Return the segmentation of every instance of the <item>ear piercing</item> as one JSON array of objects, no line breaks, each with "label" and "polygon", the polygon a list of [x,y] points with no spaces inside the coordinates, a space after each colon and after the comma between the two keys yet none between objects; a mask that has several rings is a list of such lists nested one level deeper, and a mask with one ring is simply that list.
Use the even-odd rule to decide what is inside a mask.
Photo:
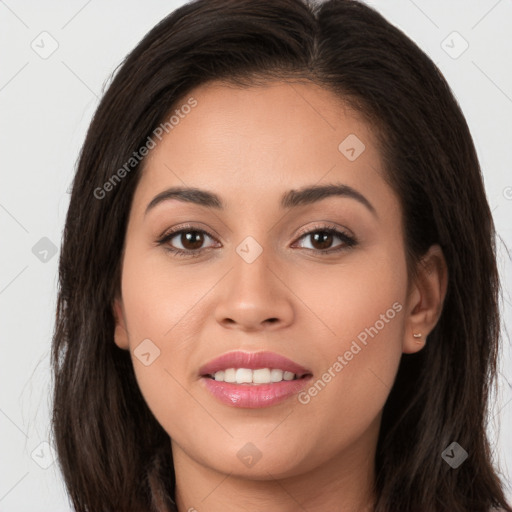
[{"label": "ear piercing", "polygon": [[418,343],[422,343],[421,336],[422,338],[422,334],[420,333],[413,333],[413,337],[417,340],[414,340]]}]

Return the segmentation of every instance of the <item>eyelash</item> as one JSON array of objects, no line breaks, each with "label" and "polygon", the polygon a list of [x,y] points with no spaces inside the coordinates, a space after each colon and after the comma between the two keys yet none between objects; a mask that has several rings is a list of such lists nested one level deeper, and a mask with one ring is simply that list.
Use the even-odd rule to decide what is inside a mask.
[{"label": "eyelash", "polygon": [[[319,232],[330,234],[340,239],[343,243],[338,248],[332,249],[312,249],[306,248],[307,250],[322,254],[327,254],[336,253],[353,247],[358,244],[356,238],[341,231],[337,227],[330,225],[320,225],[301,233],[297,239],[297,241],[308,236]],[[159,246],[164,245],[178,235],[185,233],[203,233],[215,241],[215,237],[203,229],[199,229],[193,226],[182,226],[169,232],[168,232],[155,242]],[[200,256],[204,250],[213,248],[213,247],[191,250],[184,250],[169,246],[165,249],[177,257],[192,258]]]}]

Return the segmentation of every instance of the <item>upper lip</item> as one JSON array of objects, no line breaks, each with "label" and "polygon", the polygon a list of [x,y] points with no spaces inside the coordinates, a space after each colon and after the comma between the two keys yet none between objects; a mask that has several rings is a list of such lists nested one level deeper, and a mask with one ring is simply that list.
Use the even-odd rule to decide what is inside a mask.
[{"label": "upper lip", "polygon": [[265,351],[253,352],[235,351],[231,351],[216,358],[201,366],[199,372],[201,376],[213,375],[215,372],[231,368],[245,368],[250,369],[269,368],[273,368],[291,372],[297,375],[298,378],[311,373],[310,371],[297,363],[283,356],[273,352]]}]

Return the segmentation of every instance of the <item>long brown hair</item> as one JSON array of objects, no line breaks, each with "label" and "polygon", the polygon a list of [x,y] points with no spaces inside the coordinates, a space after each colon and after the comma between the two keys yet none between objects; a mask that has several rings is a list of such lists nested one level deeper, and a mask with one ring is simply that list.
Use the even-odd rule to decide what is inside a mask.
[{"label": "long brown hair", "polygon": [[[331,0],[317,5],[303,0],[197,0],[176,10],[155,26],[126,58],[102,99],[91,124],[79,159],[64,231],[60,260],[58,305],[52,351],[54,374],[53,427],[60,465],[73,505],[78,512],[173,510],[174,474],[169,437],[148,409],[135,380],[130,354],[115,346],[112,301],[120,285],[120,267],[128,214],[144,161],[133,166],[108,188],[104,187],[186,95],[196,86],[215,79],[247,87],[265,80],[309,80],[333,91],[358,110],[377,134],[389,182],[401,200],[408,261],[416,264],[433,243],[443,247],[450,278],[443,313],[424,350],[416,355],[403,357],[394,387],[385,406],[376,455],[376,512],[486,512],[494,505],[509,511],[498,475],[493,468],[486,430],[488,395],[495,378],[499,335],[498,278],[495,256],[494,227],[472,138],[462,112],[440,71],[410,39],[371,8],[357,1]],[[454,440],[470,454],[461,466],[453,470],[440,455]]]}]

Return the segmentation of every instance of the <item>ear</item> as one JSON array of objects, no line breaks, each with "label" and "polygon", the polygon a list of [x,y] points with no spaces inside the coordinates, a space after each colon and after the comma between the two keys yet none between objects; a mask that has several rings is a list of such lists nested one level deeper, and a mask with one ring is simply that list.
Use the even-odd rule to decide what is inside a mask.
[{"label": "ear", "polygon": [[403,353],[416,353],[424,347],[429,333],[433,330],[441,314],[446,293],[448,280],[448,271],[446,263],[441,247],[437,244],[431,246],[425,255],[418,263],[416,269],[416,276],[411,284],[407,303],[403,347]]},{"label": "ear", "polygon": [[113,312],[115,320],[115,326],[114,341],[117,346],[122,349],[129,350],[129,340],[123,308],[122,301],[119,297],[115,297],[113,304]]}]

